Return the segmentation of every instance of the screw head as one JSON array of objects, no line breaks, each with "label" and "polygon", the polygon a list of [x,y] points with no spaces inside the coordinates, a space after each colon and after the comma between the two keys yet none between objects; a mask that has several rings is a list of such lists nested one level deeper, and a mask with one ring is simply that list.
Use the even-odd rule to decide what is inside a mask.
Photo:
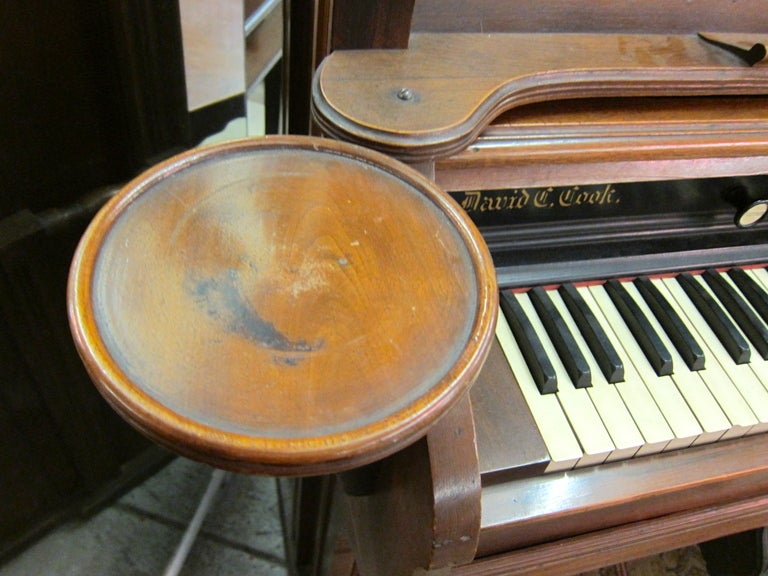
[{"label": "screw head", "polygon": [[411,101],[414,97],[414,93],[408,88],[401,88],[397,93],[397,98],[402,101]]}]

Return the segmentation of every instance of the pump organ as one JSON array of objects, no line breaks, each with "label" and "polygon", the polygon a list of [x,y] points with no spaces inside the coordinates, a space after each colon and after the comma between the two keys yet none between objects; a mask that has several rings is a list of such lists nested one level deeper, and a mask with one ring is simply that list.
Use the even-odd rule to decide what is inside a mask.
[{"label": "pump organ", "polygon": [[[454,574],[558,574],[572,573],[765,525],[768,520],[768,368],[767,362],[768,232],[763,216],[768,198],[768,78],[764,57],[765,19],[756,3],[743,2],[727,17],[710,1],[693,16],[682,2],[672,4],[669,18],[654,19],[662,4],[649,2],[646,15],[628,15],[626,8],[561,1],[535,15],[531,3],[455,3],[439,17],[428,2],[416,2],[408,45],[395,50],[339,50],[324,59],[313,79],[313,120],[326,135],[383,151],[419,168],[453,196],[480,228],[493,256],[501,293],[496,342],[461,415],[437,424],[423,440],[377,465],[368,493],[345,496],[351,539],[361,574],[410,574],[416,569],[453,567]],[[527,30],[514,18],[531,16]]]}]

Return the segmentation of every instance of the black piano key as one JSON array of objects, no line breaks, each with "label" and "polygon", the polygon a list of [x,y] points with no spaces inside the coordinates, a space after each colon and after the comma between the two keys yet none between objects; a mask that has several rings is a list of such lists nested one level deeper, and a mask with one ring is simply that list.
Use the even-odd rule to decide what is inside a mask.
[{"label": "black piano key", "polygon": [[738,287],[753,307],[767,324],[768,322],[768,294],[761,285],[742,269],[738,268],[733,268],[728,271],[728,275]]},{"label": "black piano key", "polygon": [[675,309],[653,283],[646,276],[635,279],[634,283],[656,317],[666,333],[690,370],[698,371],[705,368],[705,356],[701,347],[677,313]]},{"label": "black piano key", "polygon": [[662,376],[673,374],[673,365],[671,355],[657,333],[636,302],[618,280],[610,280],[604,285],[608,294],[643,351],[657,375]]},{"label": "black piano key", "polygon": [[738,329],[728,317],[725,312],[700,283],[688,273],[679,274],[676,279],[703,317],[718,339],[723,345],[735,363],[740,364],[748,363],[750,358],[750,347]]},{"label": "black piano key", "polygon": [[513,293],[505,290],[501,292],[500,305],[513,333],[527,364],[535,383],[542,394],[556,393],[558,389],[556,374],[549,358],[539,338],[521,306],[517,301]]},{"label": "black piano key", "polygon": [[596,361],[607,381],[613,383],[624,381],[624,365],[615,348],[595,316],[576,288],[571,284],[560,285],[559,292],[580,330]]},{"label": "black piano key", "polygon": [[543,288],[537,287],[529,291],[530,298],[551,340],[554,345],[563,364],[575,387],[582,388],[591,386],[591,373],[588,364],[559,311]]},{"label": "black piano key", "polygon": [[718,272],[714,270],[706,270],[702,276],[720,301],[763,359],[768,359],[768,329],[762,321],[755,313],[741,294]]}]

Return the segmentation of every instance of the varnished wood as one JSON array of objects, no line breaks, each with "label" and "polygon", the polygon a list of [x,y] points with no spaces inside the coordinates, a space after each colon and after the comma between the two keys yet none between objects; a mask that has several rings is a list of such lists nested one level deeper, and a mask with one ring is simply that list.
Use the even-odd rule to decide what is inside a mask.
[{"label": "varnished wood", "polygon": [[497,117],[469,147],[455,154],[435,160],[435,180],[444,190],[488,189],[521,186],[550,186],[613,182],[730,176],[768,171],[768,99],[764,96],[739,97],[582,99],[534,104],[513,109]]},{"label": "varnished wood", "polygon": [[[466,564],[474,558],[480,524],[480,484],[470,401],[465,397],[435,425],[426,438],[380,462],[375,488],[371,494],[363,496],[346,496],[345,503],[354,522],[350,524],[350,538],[361,574],[385,574],[389,576],[409,576],[416,570],[442,569],[446,566]],[[446,461],[454,463],[445,468]]]},{"label": "varnished wood", "polygon": [[424,569],[429,566],[433,549],[434,499],[426,438],[422,439],[382,461],[375,490],[368,496],[346,496],[342,503],[352,520],[347,529],[347,536],[355,553],[356,563],[361,574],[411,575],[416,566]]},{"label": "varnished wood", "polygon": [[377,48],[382,49],[407,48],[410,34],[412,14],[415,0],[405,0],[366,2],[355,0],[333,0],[333,15],[330,21],[331,39],[330,50],[343,49]]},{"label": "varnished wood", "polygon": [[681,450],[562,474],[552,474],[491,486],[483,491],[483,519],[478,558],[543,543],[553,540],[710,506],[720,506],[741,499],[746,499],[763,494],[768,486],[768,440],[763,434],[737,440]]},{"label": "varnished wood", "polygon": [[[763,63],[750,67],[739,62],[737,58],[690,35],[623,35],[609,34],[580,35],[562,34],[413,34],[408,51],[340,51],[329,56],[317,71],[313,89],[313,103],[317,120],[326,133],[348,141],[364,144],[411,162],[450,155],[467,147],[500,113],[515,107],[535,102],[592,97],[727,95],[762,94],[768,90],[768,76]],[[482,54],[525,54],[525,58],[482,58]],[[748,39],[762,40],[766,36],[753,34]]]},{"label": "varnished wood", "polygon": [[[527,574],[571,574],[764,525],[768,518],[765,492],[768,487],[768,439],[762,434],[714,445],[704,446],[569,472],[500,480],[498,471],[490,468],[482,475],[482,519],[475,561],[458,565],[451,573],[476,575]],[[423,442],[385,460],[383,479],[372,496],[351,498],[352,530],[363,533],[377,544],[356,551],[362,575],[410,575],[414,569],[427,567],[429,534],[435,534],[439,513],[448,518],[468,487],[458,480],[467,474],[468,462],[451,457],[432,457]],[[430,508],[432,486],[428,478],[453,476],[454,504],[445,501],[445,509]],[[484,409],[474,409],[475,428],[482,430],[486,425],[482,420],[496,417]],[[473,399],[482,393],[477,389],[491,382],[488,375],[482,373],[472,391]],[[437,426],[430,434],[446,433]],[[395,566],[392,558],[400,558]]]},{"label": "varnished wood", "polygon": [[[696,37],[698,32],[715,30],[717,36],[740,45],[765,42],[766,16],[761,3],[745,0],[726,6],[716,0],[631,3],[566,0],[542,3],[495,0],[446,1],[416,0],[409,48],[392,51],[337,51],[327,58],[315,78],[313,101],[315,118],[327,135],[365,145],[405,160],[449,190],[477,190],[761,174],[768,170],[765,61],[751,67],[739,57]],[[493,348],[470,394],[479,452],[483,515],[475,561],[451,568],[454,574],[569,574],[754,527],[766,523],[766,440],[760,437],[564,474],[519,477],[547,461],[539,437],[514,417],[523,412],[510,370],[497,362]],[[458,480],[468,474],[452,458],[435,455],[420,442],[423,454],[396,454],[385,460],[385,470],[398,481],[382,484],[375,496],[358,498],[351,513],[354,530],[378,535],[380,548],[357,549],[363,576],[411,574],[418,569],[447,567],[428,562],[430,535],[437,534],[424,475],[456,478],[453,489],[459,498],[466,487]],[[396,571],[379,562],[385,555],[403,558]],[[505,241],[491,229],[485,236],[500,245]],[[514,261],[514,244],[503,246]]]},{"label": "varnished wood", "polygon": [[727,501],[719,505],[697,508],[649,520],[629,523],[616,528],[585,534],[478,560],[471,564],[458,567],[451,572],[457,576],[504,576],[511,574],[526,576],[547,576],[553,574],[566,576],[592,570],[618,562],[631,560],[668,550],[691,545],[730,534],[765,526],[768,522],[768,498],[763,494],[740,500]]},{"label": "varnished wood", "polygon": [[470,392],[478,447],[478,462],[484,486],[522,474],[529,476],[541,474],[549,461],[549,455],[519,388],[516,383],[510,367],[497,341],[494,341],[482,370]]},{"label": "varnished wood", "polygon": [[345,495],[342,505],[349,508],[354,547],[361,574],[409,575],[417,568],[425,569],[467,564],[474,559],[480,533],[481,484],[493,484],[523,473],[530,476],[547,464],[548,456],[542,440],[528,412],[499,346],[494,339],[486,363],[471,390],[471,404],[462,402],[437,423],[424,441],[383,461],[379,466],[376,480],[370,495]]},{"label": "varnished wood", "polygon": [[479,233],[459,207],[419,173],[385,156],[346,144],[313,138],[276,137],[239,141],[191,151],[155,167],[126,186],[95,218],[74,257],[70,285],[70,320],[76,344],[92,378],[114,408],[147,435],[181,453],[223,467],[248,471],[303,475],[341,471],[384,457],[423,436],[432,424],[465,395],[481,367],[492,338],[497,298],[493,264]]},{"label": "varnished wood", "polygon": [[[469,397],[465,396],[458,404],[443,417],[427,436],[435,511],[434,534],[432,540],[432,556],[429,567],[439,569],[446,566],[465,564],[472,561],[477,549],[481,516],[480,492],[481,488],[472,406]],[[452,461],[461,463],[460,473],[455,470],[445,475],[439,463]]]},{"label": "varnished wood", "polygon": [[311,81],[317,67],[326,56],[336,50],[353,49],[385,49],[404,48],[408,46],[414,0],[367,0],[363,2],[352,0],[285,0],[286,29],[284,53],[285,79],[283,108],[287,117],[284,123],[289,134],[315,134],[310,112],[311,92]]},{"label": "varnished wood", "polygon": [[[664,17],[653,35],[652,16],[661,3],[651,2],[648,13],[628,17],[622,25],[604,27],[596,34],[568,35],[569,27],[585,32],[588,19],[575,15],[554,33],[544,27],[540,34],[436,34],[455,14],[424,24],[417,1],[413,26],[431,32],[412,34],[408,51],[343,51],[328,57],[315,78],[314,103],[317,120],[327,134],[385,151],[418,166],[447,190],[475,190],[759,174],[768,170],[765,63],[750,67],[733,55],[696,38],[693,19],[680,25]],[[453,567],[455,574],[570,574],[758,526],[768,519],[763,493],[768,486],[767,441],[762,436],[565,473],[535,474],[548,458],[535,426],[515,417],[526,414],[512,375],[492,350],[470,394],[477,436],[483,512],[477,550],[473,562]],[[369,530],[377,522],[394,531],[376,533],[384,550],[398,550],[405,562],[394,572],[377,563],[365,564],[374,551],[357,549],[362,575],[411,574],[414,569],[441,566],[425,563],[424,532],[435,534],[431,515],[407,533],[421,536],[396,545],[400,528],[411,520],[406,510],[422,510],[408,503],[429,501],[427,481],[404,472],[397,484],[382,488],[375,514],[359,500],[351,513],[354,530]],[[435,456],[428,449],[430,477],[454,475],[457,496],[466,488],[459,480],[473,461],[457,466],[454,459]],[[472,2],[455,7],[458,15],[480,25],[490,3]],[[532,4],[520,3],[510,14],[528,14],[541,23],[552,15]],[[508,20],[488,25],[507,32],[522,24]],[[619,15],[603,2],[592,6],[609,19]],[[426,474],[426,464],[413,460],[406,469]],[[397,455],[386,461],[391,474],[398,474]],[[561,12],[577,3],[559,2],[552,5]],[[727,32],[736,20],[725,18],[720,31]],[[763,38],[745,34],[746,43]],[[496,238],[490,229],[485,240]]]},{"label": "varnished wood", "polygon": [[414,8],[412,28],[417,32],[451,32],[480,33],[541,31],[546,32],[569,32],[592,33],[596,32],[690,34],[714,29],[733,32],[760,31],[768,30],[768,17],[762,0],[736,0],[726,3],[716,0],[698,0],[694,3],[683,0],[643,0],[639,2],[618,2],[614,0],[548,0],[544,2],[531,2],[508,0],[417,0]]}]

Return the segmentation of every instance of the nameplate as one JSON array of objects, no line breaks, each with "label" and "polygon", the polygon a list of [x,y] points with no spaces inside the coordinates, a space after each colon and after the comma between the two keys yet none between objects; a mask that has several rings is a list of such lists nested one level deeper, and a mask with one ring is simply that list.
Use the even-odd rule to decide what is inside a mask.
[{"label": "nameplate", "polygon": [[764,189],[766,176],[743,176],[737,177],[595,184],[564,186],[534,187],[523,187],[499,189],[453,191],[449,193],[480,227],[571,221],[583,222],[595,219],[608,219],[651,216],[677,213],[690,215],[734,210],[723,198],[725,192],[735,186],[744,186],[758,190]]}]

